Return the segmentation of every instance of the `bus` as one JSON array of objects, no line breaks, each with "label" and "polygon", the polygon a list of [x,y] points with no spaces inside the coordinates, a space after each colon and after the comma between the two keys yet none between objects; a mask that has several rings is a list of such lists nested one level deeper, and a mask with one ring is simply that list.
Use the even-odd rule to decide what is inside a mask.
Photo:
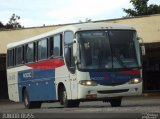
[{"label": "bus", "polygon": [[132,27],[124,24],[91,23],[90,23],[84,23],[80,24],[75,24],[62,27],[52,31],[17,42],[11,43],[7,45],[7,73],[8,89],[9,99],[16,102],[24,102],[24,106],[29,109],[34,108],[40,108],[43,102],[58,102],[65,107],[79,107],[80,102],[87,101],[100,101],[109,102],[112,107],[116,107],[121,106],[122,98],[128,96],[137,96],[142,94],[142,71],[140,46],[139,43],[136,30]]}]

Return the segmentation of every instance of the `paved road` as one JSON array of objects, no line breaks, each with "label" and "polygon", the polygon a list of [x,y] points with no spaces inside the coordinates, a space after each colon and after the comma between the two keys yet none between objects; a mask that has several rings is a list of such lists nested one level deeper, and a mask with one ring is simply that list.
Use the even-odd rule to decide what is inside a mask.
[{"label": "paved road", "polygon": [[[62,112],[64,116],[65,118],[65,115],[64,114],[69,113],[70,115],[75,114],[79,114],[86,113],[84,115],[88,113],[95,114],[103,113],[106,114],[113,114],[110,116],[114,117],[113,116],[119,117],[119,114],[127,114],[127,116],[134,114],[136,117],[137,115],[135,114],[140,114],[141,118],[143,114],[152,114],[150,115],[160,113],[160,97],[142,97],[134,98],[136,97],[132,97],[128,98],[124,98],[122,101],[122,106],[120,107],[111,107],[109,103],[104,103],[100,101],[88,102],[81,102],[80,107],[78,108],[64,108],[58,103],[43,103],[41,109],[30,109],[32,110],[25,109],[23,103],[18,103],[10,102],[6,101],[0,102],[0,111],[2,114],[7,113],[32,113],[30,114],[39,113],[58,113],[61,115]],[[124,119],[126,115],[122,115],[123,117]],[[118,114],[117,116],[114,114]],[[82,118],[82,114],[81,116]],[[42,118],[42,115],[41,116]],[[77,118],[77,115],[76,116]],[[160,119],[160,116],[159,117]]]}]

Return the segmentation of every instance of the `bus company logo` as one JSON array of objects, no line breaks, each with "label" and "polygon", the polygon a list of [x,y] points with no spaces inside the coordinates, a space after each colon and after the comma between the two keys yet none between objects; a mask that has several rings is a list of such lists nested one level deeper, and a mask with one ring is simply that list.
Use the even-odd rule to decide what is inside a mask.
[{"label": "bus company logo", "polygon": [[103,80],[105,78],[103,77],[92,77],[92,80]]},{"label": "bus company logo", "polygon": [[26,72],[28,73],[23,73],[23,78],[32,78],[32,72]]},{"label": "bus company logo", "polygon": [[109,77],[107,76],[103,77],[92,77],[93,80],[109,80]]}]

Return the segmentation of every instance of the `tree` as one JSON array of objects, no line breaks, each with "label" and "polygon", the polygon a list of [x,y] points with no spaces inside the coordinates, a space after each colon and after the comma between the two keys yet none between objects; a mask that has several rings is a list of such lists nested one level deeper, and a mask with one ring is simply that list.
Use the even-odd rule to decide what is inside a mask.
[{"label": "tree", "polygon": [[134,8],[132,9],[127,9],[123,8],[123,11],[126,12],[128,17],[131,17],[145,15],[156,14],[160,13],[160,5],[156,5],[152,4],[153,5],[148,6],[148,1],[150,0],[130,0],[130,4],[131,2]]},{"label": "tree", "polygon": [[159,6],[157,5],[151,4],[148,8],[148,14],[159,14],[160,12],[160,4]]},{"label": "tree", "polygon": [[2,22],[0,20],[0,28],[4,28],[4,26]]},{"label": "tree", "polygon": [[18,21],[20,18],[21,17],[15,14],[12,14],[11,18],[10,18],[8,23],[7,23],[5,27],[8,29],[17,28],[21,28],[22,27]]}]

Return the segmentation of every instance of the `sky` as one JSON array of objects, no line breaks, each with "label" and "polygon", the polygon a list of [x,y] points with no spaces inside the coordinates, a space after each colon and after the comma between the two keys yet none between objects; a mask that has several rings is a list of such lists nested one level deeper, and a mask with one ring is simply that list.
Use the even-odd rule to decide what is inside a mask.
[{"label": "sky", "polygon": [[[4,24],[8,23],[9,19],[12,15],[14,13],[19,16],[20,16],[20,20],[19,21],[22,26],[27,27],[33,27],[46,25],[53,25],[71,23],[76,23],[80,21],[84,22],[86,19],[90,19],[93,21],[111,19],[121,18],[126,15],[122,8],[131,8],[133,7],[129,0],[0,0],[0,21]],[[160,0],[149,0],[148,4],[156,4],[160,5]]]}]

